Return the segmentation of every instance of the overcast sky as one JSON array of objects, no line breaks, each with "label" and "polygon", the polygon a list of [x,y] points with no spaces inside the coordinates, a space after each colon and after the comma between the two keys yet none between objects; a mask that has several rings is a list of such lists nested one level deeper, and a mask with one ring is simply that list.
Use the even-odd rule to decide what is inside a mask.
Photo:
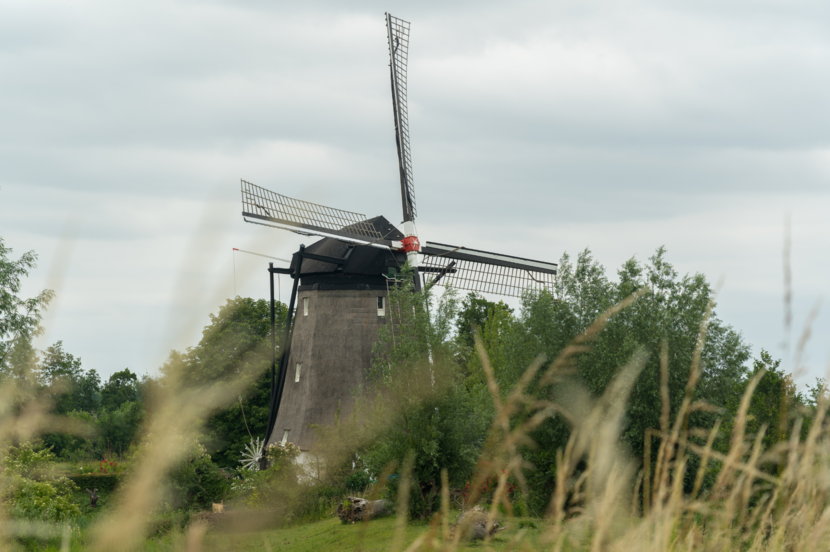
[{"label": "overcast sky", "polygon": [[[58,290],[40,347],[62,338],[66,348],[104,376],[127,367],[140,373],[155,373],[169,350],[195,344],[210,313],[234,293],[263,299],[268,294],[266,260],[237,253],[234,279],[233,247],[286,258],[307,238],[244,223],[239,213],[240,177],[286,195],[400,222],[401,214],[391,107],[384,11],[412,22],[408,98],[420,238],[551,261],[589,247],[612,274],[630,256],[644,261],[662,244],[680,273],[703,272],[713,283],[724,279],[716,312],[754,347],[784,357],[783,267],[785,217],[791,216],[795,319],[798,332],[815,302],[828,293],[830,264],[830,3],[815,1],[441,2],[132,2],[11,0],[0,9],[0,234],[17,255],[34,248],[41,261],[24,288],[29,295],[46,286]],[[830,351],[830,314],[819,312],[800,383],[822,374]]]}]

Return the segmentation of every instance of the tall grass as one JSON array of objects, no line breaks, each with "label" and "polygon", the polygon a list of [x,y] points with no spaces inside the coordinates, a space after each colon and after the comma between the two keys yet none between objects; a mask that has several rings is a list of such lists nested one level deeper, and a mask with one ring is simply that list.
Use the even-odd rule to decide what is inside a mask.
[{"label": "tall grass", "polygon": [[[567,417],[573,429],[565,450],[557,451],[557,482],[546,514],[543,540],[525,543],[521,530],[510,545],[519,549],[572,550],[730,550],[767,551],[826,550],[830,541],[830,511],[827,492],[830,485],[830,442],[826,420],[828,402],[826,394],[820,394],[809,431],[802,437],[800,418],[790,438],[767,451],[761,449],[763,430],[754,436],[745,433],[750,398],[763,373],[755,374],[743,396],[732,430],[729,451],[724,455],[711,449],[720,424],[707,431],[687,426],[691,412],[712,407],[691,400],[700,375],[700,354],[706,337],[707,321],[703,321],[681,408],[673,420],[669,416],[666,344],[662,349],[661,426],[649,432],[659,440],[654,469],[633,458],[620,445],[624,406],[628,395],[647,358],[643,351],[636,352],[597,401],[572,381],[556,401],[545,401],[525,392],[543,364],[537,360],[503,401],[483,346],[477,345],[496,411],[491,438],[481,466],[490,466],[491,472],[479,471],[480,478],[498,474],[498,485],[488,512],[488,526],[492,526],[501,508],[510,519],[512,510],[506,491],[508,470],[518,475],[523,485],[520,468],[532,469],[521,457],[521,448],[534,445],[530,433],[546,418],[558,413]],[[552,382],[560,377],[602,328],[606,320],[636,298],[631,298],[604,314],[542,373],[542,381]],[[407,550],[457,550],[460,531],[452,539],[430,527]],[[702,492],[703,475],[718,464],[714,485]],[[687,474],[690,455],[702,458],[697,473]],[[764,470],[763,464],[781,460],[777,475]],[[693,474],[693,492],[684,492],[683,480]],[[447,520],[451,515],[445,500],[442,515]],[[522,412],[522,423],[510,423]],[[404,512],[399,512],[399,523],[404,523]]]},{"label": "tall grass", "polygon": [[[706,338],[708,315],[701,326],[681,406],[674,418],[670,417],[667,344],[661,349],[661,426],[645,432],[646,458],[634,458],[620,443],[626,400],[648,357],[645,351],[637,350],[598,399],[569,377],[578,355],[588,350],[609,319],[638,299],[637,294],[608,310],[549,363],[540,357],[529,366],[516,385],[505,394],[499,387],[481,341],[476,344],[495,414],[468,505],[474,505],[482,498],[474,494],[484,479],[495,475],[498,484],[486,509],[487,529],[497,523],[516,523],[508,491],[508,474],[514,474],[526,493],[525,471],[534,469],[522,456],[522,451],[535,446],[532,432],[551,416],[563,416],[573,428],[566,446],[556,452],[556,485],[541,523],[543,536],[530,539],[522,529],[498,547],[519,550],[627,550],[664,551],[683,550],[810,551],[830,548],[830,427],[826,422],[828,397],[820,392],[809,430],[803,436],[798,418],[788,440],[765,451],[761,445],[762,431],[755,435],[746,434],[747,414],[752,393],[763,373],[756,374],[746,390],[731,428],[729,451],[721,454],[712,447],[721,425],[708,429],[689,427],[691,413],[713,408],[692,398],[701,373],[700,358]],[[167,383],[152,400],[151,422],[138,463],[113,500],[115,506],[97,519],[83,538],[66,525],[11,522],[0,508],[0,547],[12,549],[19,538],[29,536],[60,541],[61,551],[79,547],[103,551],[134,550],[162,545],[146,543],[148,524],[163,495],[165,475],[188,451],[208,412],[234,401],[253,375],[244,373],[220,386],[187,388],[176,377],[175,366],[170,366]],[[410,455],[401,466],[396,523],[390,550],[459,550],[464,527],[451,530],[457,515],[450,510],[450,492],[446,470],[442,475],[441,510],[411,543],[406,540],[408,494],[413,459]],[[45,431],[84,431],[48,414],[49,404],[43,397],[31,396],[21,409],[12,409],[13,399],[26,393],[11,379],[0,386],[0,450],[11,442],[28,440]],[[165,542],[164,547],[192,551],[212,548],[211,532],[204,523],[194,522],[180,535]],[[557,384],[558,394],[544,399],[529,390],[534,383]],[[389,467],[371,492],[376,496],[392,471]],[[236,545],[262,543],[260,536],[235,540]],[[696,473],[688,473],[691,455],[701,458]],[[717,474],[711,487],[702,485],[707,472]],[[357,550],[368,546],[359,537],[366,534],[365,527],[358,534]],[[694,483],[691,493],[683,488],[687,475]],[[483,549],[495,546],[488,530]],[[800,358],[808,330],[793,357]],[[764,468],[771,462],[779,463],[775,474]],[[0,476],[0,493],[8,482]]]}]

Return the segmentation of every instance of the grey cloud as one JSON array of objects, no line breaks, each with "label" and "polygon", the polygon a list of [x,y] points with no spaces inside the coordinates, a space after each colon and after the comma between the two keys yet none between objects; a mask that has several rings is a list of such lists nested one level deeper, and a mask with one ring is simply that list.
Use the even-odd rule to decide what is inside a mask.
[{"label": "grey cloud", "polygon": [[[69,310],[57,328],[72,332],[71,315],[83,320],[89,334],[77,338],[91,347],[98,327],[113,344],[125,339],[111,320],[125,309],[138,309],[131,335],[153,325],[165,306],[176,254],[155,258],[159,247],[182,247],[204,206],[218,204],[238,218],[238,179],[244,178],[288,195],[398,221],[399,203],[383,11],[412,20],[410,79],[411,135],[420,226],[470,245],[550,258],[591,244],[606,256],[647,254],[664,242],[682,263],[716,272],[737,246],[727,240],[706,242],[710,253],[674,247],[696,223],[724,230],[730,217],[708,218],[713,206],[726,201],[736,212],[754,209],[757,198],[824,197],[828,182],[830,7],[822,2],[735,1],[695,3],[566,1],[380,3],[313,0],[304,3],[266,2],[19,3],[5,9],[0,24],[0,231],[19,250],[37,246],[47,256],[68,210],[86,214],[76,278],[66,292],[89,296],[89,311]],[[230,245],[259,234],[237,219],[227,239],[205,249],[205,260],[214,252],[225,262]],[[118,299],[117,288],[140,288],[146,308]],[[95,362],[122,365],[115,348],[98,353]],[[298,238],[273,238],[273,249],[296,247]],[[125,279],[118,266],[131,266],[141,278]],[[747,290],[736,306],[767,294]],[[96,247],[108,257],[106,264],[94,262]],[[752,327],[737,306],[729,312]],[[769,330],[748,332],[768,341]],[[767,211],[765,224],[781,224]],[[759,253],[744,253],[747,264]],[[587,230],[602,223],[602,233]]]}]

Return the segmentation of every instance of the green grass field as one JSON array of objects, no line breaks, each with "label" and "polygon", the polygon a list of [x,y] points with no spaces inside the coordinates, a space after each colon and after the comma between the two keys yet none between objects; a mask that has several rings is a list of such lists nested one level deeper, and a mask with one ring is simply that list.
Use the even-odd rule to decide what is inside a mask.
[{"label": "green grass field", "polygon": [[[239,550],[265,552],[280,550],[302,552],[316,552],[344,550],[382,551],[389,550],[393,543],[395,528],[395,517],[374,520],[363,526],[359,523],[353,524],[343,524],[336,518],[274,530],[268,530],[255,533],[237,534],[209,531],[203,542],[204,550]],[[493,550],[506,550],[519,531],[524,531],[523,543],[535,543],[542,531],[542,521],[526,519],[513,521],[491,541],[490,545]],[[425,523],[410,523],[406,528],[404,548],[429,529]],[[163,549],[169,544],[174,549],[185,536],[177,535],[161,539],[152,544],[148,541],[148,549]],[[459,548],[459,550],[480,550],[485,548],[480,540]]]}]

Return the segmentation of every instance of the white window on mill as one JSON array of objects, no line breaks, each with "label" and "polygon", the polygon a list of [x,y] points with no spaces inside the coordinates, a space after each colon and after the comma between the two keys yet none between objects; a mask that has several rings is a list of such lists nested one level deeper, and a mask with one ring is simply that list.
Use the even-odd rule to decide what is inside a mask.
[{"label": "white window on mill", "polygon": [[290,432],[290,429],[285,429],[284,432],[281,443],[283,445],[285,445],[288,440]]},{"label": "white window on mill", "polygon": [[295,378],[295,382],[299,382],[300,380],[301,371],[302,367],[302,363],[297,363],[296,366]]},{"label": "white window on mill", "polygon": [[378,297],[377,298],[377,313],[379,317],[381,317],[385,316],[385,297],[380,296]]},{"label": "white window on mill", "polygon": [[308,309],[309,299],[308,297],[304,297],[303,300],[303,308],[304,316],[308,316]]}]

